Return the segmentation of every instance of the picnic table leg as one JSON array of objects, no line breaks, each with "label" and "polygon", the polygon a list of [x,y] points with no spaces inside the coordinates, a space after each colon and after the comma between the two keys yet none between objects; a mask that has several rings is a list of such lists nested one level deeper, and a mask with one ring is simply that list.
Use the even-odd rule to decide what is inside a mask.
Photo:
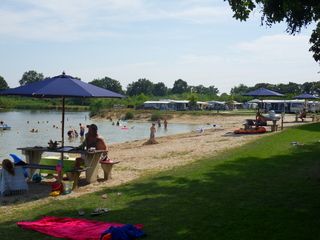
[{"label": "picnic table leg", "polygon": [[101,166],[104,172],[104,180],[108,180],[111,179],[111,173],[113,165],[112,163],[105,163],[101,164]]},{"label": "picnic table leg", "polygon": [[98,153],[94,154],[87,154],[85,160],[85,166],[89,168],[86,171],[86,180],[88,183],[92,183],[97,181],[98,169],[98,164],[101,154],[102,153]]},{"label": "picnic table leg", "polygon": [[[24,150],[23,149],[22,154],[24,154],[26,158],[26,162],[30,164],[39,164],[41,159],[42,153],[41,151]],[[30,176],[34,176],[33,175],[36,170],[37,169],[30,169]]]}]

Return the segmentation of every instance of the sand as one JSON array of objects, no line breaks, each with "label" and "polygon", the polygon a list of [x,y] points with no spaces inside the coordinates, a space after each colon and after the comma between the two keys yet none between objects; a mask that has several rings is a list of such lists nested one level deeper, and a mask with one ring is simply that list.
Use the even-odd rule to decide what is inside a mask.
[{"label": "sand", "polygon": [[[16,209],[45,204],[53,199],[63,199],[77,197],[82,195],[100,190],[106,187],[114,187],[129,182],[146,174],[151,174],[178,166],[182,166],[195,161],[199,161],[203,156],[214,156],[229,149],[243,145],[265,135],[237,135],[233,134],[234,130],[241,127],[245,119],[252,118],[255,116],[194,116],[182,115],[169,120],[168,131],[170,131],[170,123],[184,123],[205,124],[210,123],[203,132],[194,132],[163,137],[156,138],[158,144],[147,145],[143,145],[146,140],[121,143],[109,146],[109,157],[115,161],[120,161],[119,164],[114,165],[112,172],[112,179],[107,181],[99,181],[95,183],[83,186],[68,195],[64,195],[54,198],[49,196],[51,188],[49,183],[36,184],[30,183],[30,189],[29,193],[24,195],[0,198],[1,203],[0,213],[5,214],[10,214]],[[285,119],[284,127],[289,127],[296,124],[293,116],[288,115]],[[99,177],[103,178],[103,172],[100,166],[99,173]],[[217,127],[212,127],[213,123]],[[84,174],[80,177],[84,178]]]}]

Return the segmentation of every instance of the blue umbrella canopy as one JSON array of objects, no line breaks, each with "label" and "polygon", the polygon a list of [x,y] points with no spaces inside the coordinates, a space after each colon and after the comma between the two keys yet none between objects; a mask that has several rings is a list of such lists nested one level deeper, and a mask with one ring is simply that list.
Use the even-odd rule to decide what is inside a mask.
[{"label": "blue umbrella canopy", "polygon": [[98,98],[123,98],[124,96],[120,94],[84,82],[71,76],[67,75],[63,71],[63,74],[51,78],[47,78],[42,81],[31,83],[26,85],[11,89],[0,91],[0,95],[12,95],[32,97],[55,98],[62,98],[62,146],[64,146],[64,126],[65,104],[65,98],[68,97]]},{"label": "blue umbrella canopy", "polygon": [[304,94],[301,94],[297,96],[293,97],[296,99],[317,99],[317,97],[313,95],[306,93],[302,93]]},{"label": "blue umbrella canopy", "polygon": [[0,92],[0,95],[14,95],[34,97],[54,98],[65,97],[73,97],[96,98],[123,98],[124,96],[120,94],[89,84],[82,81],[71,76],[64,74],[50,78],[47,78],[42,81],[32,83],[12,89],[8,89]]},{"label": "blue umbrella canopy", "polygon": [[260,97],[275,96],[284,96],[283,94],[264,88],[259,88],[259,89],[251,91],[243,95],[246,96]]}]

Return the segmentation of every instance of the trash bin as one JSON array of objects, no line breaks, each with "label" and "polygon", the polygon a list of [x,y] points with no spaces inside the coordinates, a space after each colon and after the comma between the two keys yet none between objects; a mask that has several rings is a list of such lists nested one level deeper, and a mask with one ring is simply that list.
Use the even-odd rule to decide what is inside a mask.
[{"label": "trash bin", "polygon": [[64,180],[62,181],[63,187],[63,194],[68,194],[72,192],[73,186],[74,181],[68,180]]}]

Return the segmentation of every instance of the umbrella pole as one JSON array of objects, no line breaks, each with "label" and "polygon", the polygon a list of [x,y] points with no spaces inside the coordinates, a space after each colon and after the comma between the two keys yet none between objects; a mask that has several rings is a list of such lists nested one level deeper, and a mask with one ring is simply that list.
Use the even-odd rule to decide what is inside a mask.
[{"label": "umbrella pole", "polygon": [[64,147],[64,130],[65,114],[65,97],[62,97],[62,133],[61,131],[62,135],[61,134],[62,138],[62,141],[61,146]]},{"label": "umbrella pole", "polygon": [[[63,149],[64,145],[64,130],[65,114],[65,97],[62,97],[62,129],[61,131],[62,135],[62,139],[61,146]],[[58,182],[61,182],[62,180],[62,173],[64,158],[64,154],[65,153],[61,152],[61,157],[60,166],[58,170],[57,168],[58,172]]]}]

